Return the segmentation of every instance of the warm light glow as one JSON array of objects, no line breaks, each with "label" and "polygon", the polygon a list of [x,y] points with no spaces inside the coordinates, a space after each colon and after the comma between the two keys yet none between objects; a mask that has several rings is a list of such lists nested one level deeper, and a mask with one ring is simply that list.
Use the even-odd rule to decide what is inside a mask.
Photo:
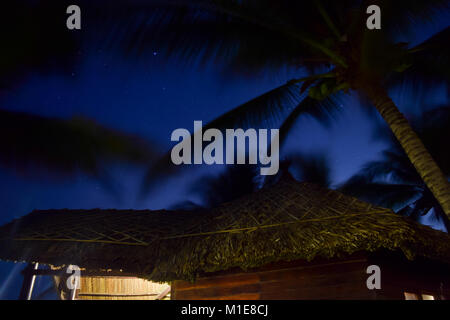
[{"label": "warm light glow", "polygon": [[412,293],[404,292],[405,300],[419,300],[418,297],[418,295],[414,293]]},{"label": "warm light glow", "polygon": [[424,294],[422,294],[422,299],[425,300],[435,300],[434,297],[435,296]]}]

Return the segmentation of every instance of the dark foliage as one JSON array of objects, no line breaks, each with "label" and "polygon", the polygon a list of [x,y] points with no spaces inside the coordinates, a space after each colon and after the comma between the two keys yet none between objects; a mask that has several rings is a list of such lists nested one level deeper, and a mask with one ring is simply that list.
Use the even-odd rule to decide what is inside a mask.
[{"label": "dark foliage", "polygon": [[[450,228],[450,222],[438,203],[425,185],[406,155],[388,129],[384,128],[385,135],[379,135],[388,142],[390,146],[387,150],[383,151],[381,159],[367,163],[361,170],[339,189],[344,192],[381,206],[392,208],[399,213],[417,220],[431,211],[435,219],[443,222],[448,232]],[[450,179],[450,153],[447,140],[450,135],[450,107],[440,107],[424,113],[412,122],[416,131],[435,160],[446,175]],[[378,129],[377,133],[382,132]]]}]

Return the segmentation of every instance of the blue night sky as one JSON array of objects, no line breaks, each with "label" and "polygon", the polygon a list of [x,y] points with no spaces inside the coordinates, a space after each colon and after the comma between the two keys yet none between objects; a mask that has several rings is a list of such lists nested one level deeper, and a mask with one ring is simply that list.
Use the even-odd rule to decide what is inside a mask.
[{"label": "blue night sky", "polygon": [[[215,68],[202,69],[170,63],[164,63],[157,47],[151,55],[137,59],[125,58],[121,52],[113,50],[104,51],[98,44],[85,44],[82,54],[82,63],[63,73],[43,74],[30,72],[22,83],[0,93],[0,108],[54,117],[68,118],[72,116],[81,115],[94,119],[100,124],[148,138],[167,149],[171,146],[170,135],[175,128],[185,128],[192,130],[194,120],[201,120],[206,123],[234,107],[291,79],[292,75],[287,72],[263,77],[224,79]],[[106,190],[102,183],[84,175],[79,175],[63,180],[50,179],[43,175],[32,177],[23,176],[6,168],[0,168],[0,225],[36,209],[61,208],[108,208],[159,209],[187,199],[194,200],[187,190],[194,175],[200,174],[202,170],[196,170],[171,179],[144,199],[139,199],[138,194],[145,168],[118,166],[109,169],[117,193]],[[374,123],[352,97],[343,101],[344,111],[333,125],[327,129],[305,117],[298,122],[288,141],[286,150],[326,151],[331,162],[334,184],[342,182],[353,174],[365,163],[376,158],[385,145],[373,138]],[[9,263],[0,263],[0,299],[14,299],[18,296],[21,278],[19,272],[24,265]],[[420,108],[420,100],[414,100],[402,90],[397,90],[391,95],[407,116]],[[415,42],[422,40],[429,34],[447,25],[446,21],[417,34]],[[438,90],[431,104],[437,105],[446,101],[448,97]]]}]

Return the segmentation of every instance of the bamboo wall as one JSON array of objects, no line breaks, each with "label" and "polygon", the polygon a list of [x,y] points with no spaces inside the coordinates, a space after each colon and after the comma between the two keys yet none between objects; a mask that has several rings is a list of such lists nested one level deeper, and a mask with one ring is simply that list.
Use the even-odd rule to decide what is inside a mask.
[{"label": "bamboo wall", "polygon": [[156,283],[139,278],[127,277],[84,277],[82,276],[80,280],[80,288],[77,292],[76,299],[83,300],[154,300],[165,290],[169,287],[169,285]]},{"label": "bamboo wall", "polygon": [[[150,300],[161,299],[166,300],[170,299],[170,284],[162,284],[135,277],[115,276],[80,276],[80,289],[77,290],[76,295],[76,300]],[[67,290],[58,289],[61,299],[68,299],[69,294]],[[60,288],[65,286],[60,282],[66,279],[61,280],[59,277],[55,277],[56,286]]]}]

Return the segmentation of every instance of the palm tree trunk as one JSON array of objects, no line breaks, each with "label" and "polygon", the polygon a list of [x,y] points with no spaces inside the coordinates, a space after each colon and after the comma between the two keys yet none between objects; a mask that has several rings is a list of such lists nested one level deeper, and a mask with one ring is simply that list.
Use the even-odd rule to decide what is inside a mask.
[{"label": "palm tree trunk", "polygon": [[393,102],[383,88],[371,85],[365,86],[364,90],[380,114],[387,123],[409,158],[426,185],[431,191],[447,216],[450,217],[450,185],[446,177],[436,163],[417,135],[413,130],[406,119]]}]

